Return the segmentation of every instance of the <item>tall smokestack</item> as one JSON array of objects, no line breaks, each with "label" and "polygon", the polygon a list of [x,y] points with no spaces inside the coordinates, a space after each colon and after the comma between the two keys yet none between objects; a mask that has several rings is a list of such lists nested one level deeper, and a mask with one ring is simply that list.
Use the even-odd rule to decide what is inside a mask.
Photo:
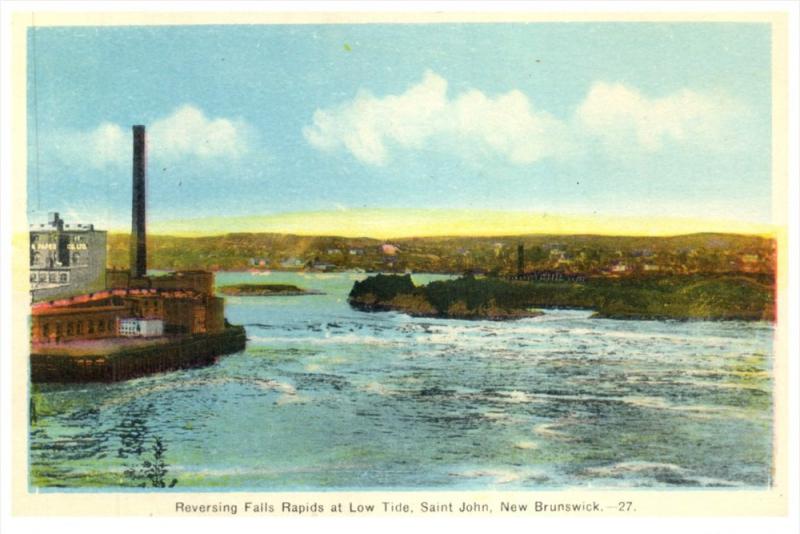
[{"label": "tall smokestack", "polygon": [[523,244],[519,244],[517,250],[517,274],[520,275],[524,274],[524,248]]},{"label": "tall smokestack", "polygon": [[133,128],[133,166],[132,173],[133,177],[132,198],[132,229],[130,245],[130,260],[131,278],[142,278],[147,274],[146,240],[146,149],[145,126],[136,124]]}]

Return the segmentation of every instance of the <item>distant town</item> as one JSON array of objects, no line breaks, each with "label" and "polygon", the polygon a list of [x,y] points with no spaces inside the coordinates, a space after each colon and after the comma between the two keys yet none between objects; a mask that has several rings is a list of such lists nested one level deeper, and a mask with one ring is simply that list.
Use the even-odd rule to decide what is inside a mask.
[{"label": "distant town", "polygon": [[[654,275],[719,274],[737,273],[770,277],[774,275],[776,246],[774,240],[760,236],[725,234],[696,234],[668,237],[565,235],[540,235],[489,237],[439,237],[411,238],[383,241],[374,239],[253,233],[190,238],[155,235],[148,236],[148,264],[154,269],[168,270],[253,271],[317,271],[414,272],[516,276],[523,273],[541,280],[580,276],[589,277],[630,277]],[[128,235],[111,233],[108,237],[108,263],[110,267],[127,265]]]}]

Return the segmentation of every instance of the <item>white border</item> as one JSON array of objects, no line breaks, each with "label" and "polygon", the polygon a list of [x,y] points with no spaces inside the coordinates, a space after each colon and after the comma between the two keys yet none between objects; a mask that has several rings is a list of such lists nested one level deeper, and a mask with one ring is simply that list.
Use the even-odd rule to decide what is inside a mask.
[{"label": "white border", "polygon": [[[9,1],[0,4],[0,51],[2,90],[0,113],[2,120],[0,159],[0,320],[0,462],[0,532],[15,534],[26,532],[88,533],[92,532],[162,530],[210,531],[227,527],[245,531],[319,530],[344,528],[358,532],[405,532],[410,529],[441,530],[445,528],[539,532],[557,531],[610,533],[627,532],[722,532],[735,534],[755,532],[796,533],[800,530],[798,476],[800,472],[798,427],[800,399],[800,341],[798,335],[800,324],[798,259],[800,255],[798,232],[800,228],[800,176],[798,117],[798,63],[800,4],[790,1],[742,2],[508,2],[228,2],[29,2]],[[213,519],[93,519],[40,519],[11,517],[8,496],[11,492],[10,467],[10,337],[2,326],[10,323],[10,206],[8,191],[11,173],[10,74],[11,47],[10,14],[15,11],[201,12],[206,11],[244,12],[252,10],[275,12],[415,12],[422,11],[469,12],[553,11],[578,13],[586,11],[671,12],[725,11],[732,12],[782,11],[789,14],[789,166],[790,224],[789,323],[792,327],[789,342],[789,423],[790,515],[785,518],[715,518],[547,519],[514,518],[445,519],[439,518],[387,519],[299,520],[282,518],[252,519],[236,518],[236,525]]]}]

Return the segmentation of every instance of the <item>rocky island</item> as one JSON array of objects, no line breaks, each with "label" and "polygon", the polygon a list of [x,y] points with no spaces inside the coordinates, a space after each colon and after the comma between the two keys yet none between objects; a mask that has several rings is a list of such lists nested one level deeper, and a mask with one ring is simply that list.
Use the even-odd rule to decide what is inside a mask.
[{"label": "rocky island", "polygon": [[564,308],[592,310],[596,318],[648,320],[715,320],[774,321],[774,287],[768,278],[721,275],[660,276],[620,279],[597,278],[579,282],[543,282],[517,281],[496,277],[477,278],[469,275],[456,279],[431,282],[423,286],[415,286],[410,276],[380,274],[355,283],[348,297],[350,306],[363,311],[396,311],[415,316],[460,319],[504,320],[538,316],[541,308]]},{"label": "rocky island", "polygon": [[236,284],[219,287],[219,292],[226,295],[235,296],[290,296],[313,295],[319,295],[324,293],[314,290],[308,290],[289,284]]},{"label": "rocky island", "polygon": [[470,277],[447,281],[432,282],[424,286],[415,286],[410,275],[386,275],[380,274],[355,283],[347,300],[352,307],[365,311],[396,311],[417,317],[480,320],[510,320],[540,316],[542,312],[531,308],[508,292],[496,291],[497,287],[490,287]]}]

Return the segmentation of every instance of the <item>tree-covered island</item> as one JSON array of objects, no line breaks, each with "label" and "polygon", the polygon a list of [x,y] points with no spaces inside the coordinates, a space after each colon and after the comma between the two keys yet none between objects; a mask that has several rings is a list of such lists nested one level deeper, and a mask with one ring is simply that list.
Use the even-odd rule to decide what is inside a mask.
[{"label": "tree-covered island", "polygon": [[316,295],[323,294],[315,290],[308,290],[289,284],[236,284],[223,286],[219,288],[219,292],[226,295],[235,296],[289,296]]},{"label": "tree-covered island", "polygon": [[463,319],[509,320],[541,315],[541,311],[530,309],[525,303],[512,285],[504,283],[496,284],[488,280],[477,280],[472,277],[465,277],[454,280],[432,282],[424,286],[415,286],[410,275],[378,275],[356,282],[348,297],[348,301],[352,307],[366,311],[399,311],[412,316]]},{"label": "tree-covered island", "polygon": [[415,286],[410,276],[386,275],[380,274],[355,283],[347,299],[352,307],[365,311],[397,311],[414,316],[467,319],[503,320],[537,316],[537,308],[568,308],[594,310],[594,317],[622,319],[725,320],[774,320],[774,292],[769,280],[743,276],[665,276],[631,279],[590,278],[583,283],[514,281],[501,278],[467,276],[451,280],[437,281],[421,286]]}]

